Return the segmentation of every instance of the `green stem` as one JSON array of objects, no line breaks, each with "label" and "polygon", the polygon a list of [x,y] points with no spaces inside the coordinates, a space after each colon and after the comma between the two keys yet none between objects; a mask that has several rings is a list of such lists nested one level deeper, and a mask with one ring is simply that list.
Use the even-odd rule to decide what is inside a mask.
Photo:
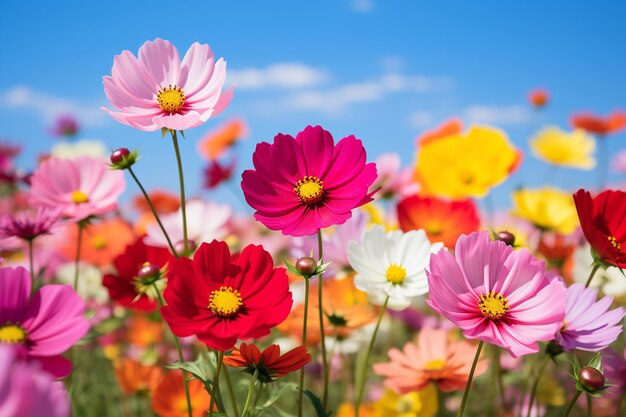
[{"label": "green stem", "polygon": [[468,379],[462,399],[460,407],[456,417],[462,417],[464,412],[474,374],[475,370],[484,342],[480,341],[474,358]]},{"label": "green stem", "polygon": [[169,247],[172,253],[175,257],[179,257],[172,243],[168,234],[165,229],[155,208],[148,194],[144,188],[136,175],[132,169],[132,167],[128,167],[128,170],[131,175],[140,189],[144,197],[148,204],[155,219],[166,239]]},{"label": "green stem", "polygon": [[577,390],[576,393],[572,399],[568,404],[564,410],[562,417],[567,417],[570,413],[572,409],[577,401],[582,392]]},{"label": "green stem", "polygon": [[170,130],[172,138],[177,162],[179,178],[179,182],[181,205],[182,218],[183,234],[183,255],[187,256],[188,250],[188,238],[187,227],[186,204],[183,169],[181,156],[179,147],[178,142],[176,130]]},{"label": "green stem", "polygon": [[[309,278],[305,278],[304,311],[302,341],[303,345],[306,345],[307,327],[308,315],[309,293],[309,286],[310,288]],[[303,413],[303,396],[304,374],[304,366],[300,373],[300,382],[298,398],[299,398],[298,405],[298,416],[302,417]]]},{"label": "green stem", "polygon": [[369,364],[369,360],[374,347],[375,341],[389,300],[389,296],[387,296],[381,310],[366,354],[361,373],[360,372],[357,388],[357,396],[355,404],[355,417],[359,417],[359,410],[362,402],[366,377]]},{"label": "green stem", "polygon": [[34,262],[33,257],[34,253],[33,246],[33,239],[28,239],[29,262],[29,266],[31,278],[31,293],[34,293],[36,290],[36,279],[34,269]]},{"label": "green stem", "polygon": [[493,365],[495,370],[496,376],[496,381],[498,388],[500,399],[501,407],[502,411],[506,411],[506,403],[504,387],[502,375],[502,370],[500,364],[500,350],[497,346],[493,345],[494,350],[494,354],[493,358],[494,362]]},{"label": "green stem", "polygon": [[[322,405],[324,409],[326,409],[327,403],[329,379],[329,372],[328,361],[325,342],[324,321],[324,316],[322,303],[323,275],[321,272],[318,276],[318,307],[320,327],[322,360],[323,368],[323,386]],[[323,251],[322,234],[321,229],[317,232],[318,248],[318,255],[321,263],[323,260]]]},{"label": "green stem", "polygon": [[586,394],[587,400],[587,415],[588,417],[592,417],[593,412],[592,411],[592,396],[588,393]]},{"label": "green stem", "polygon": [[77,293],[78,291],[79,267],[81,255],[82,238],[84,226],[82,222],[78,222],[77,225],[78,229],[77,240],[77,245],[75,261],[74,285],[74,289]]},{"label": "green stem", "polygon": [[258,373],[258,369],[255,369],[255,371],[252,377],[247,395],[246,400],[243,411],[242,412],[241,417],[245,417],[248,411],[251,401],[253,392],[257,382]]},{"label": "green stem", "polygon": [[228,392],[229,392],[229,397],[234,410],[234,415],[239,415],[239,413],[236,398],[231,380],[229,374],[228,370],[226,367],[224,370],[224,375],[226,380]]},{"label": "green stem", "polygon": [[[187,380],[185,377],[183,371],[183,378],[184,386],[186,401],[187,405],[188,417],[193,417],[191,401],[189,390],[189,385]],[[182,350],[178,337],[172,333],[174,339],[179,361],[181,363],[185,362],[184,361]],[[164,300],[155,281],[152,285],[156,292],[158,299],[160,307],[163,307],[165,304]]]},{"label": "green stem", "polygon": [[216,373],[213,382],[211,392],[211,396],[209,408],[209,417],[213,417],[213,409],[215,402],[216,397],[219,393],[219,379],[222,367],[223,361],[224,352],[218,352],[217,355]]},{"label": "green stem", "polygon": [[444,392],[440,390],[442,389],[437,388],[438,406],[438,415],[444,417],[448,414],[447,413],[445,402]]},{"label": "green stem", "polygon": [[536,395],[539,383],[545,369],[550,359],[550,356],[547,352],[543,361],[542,361],[533,384],[531,391],[530,399],[528,405],[527,417],[530,417],[532,408]]},{"label": "green stem", "polygon": [[588,288],[593,278],[597,271],[600,267],[600,264],[595,264],[585,285],[585,288]]}]

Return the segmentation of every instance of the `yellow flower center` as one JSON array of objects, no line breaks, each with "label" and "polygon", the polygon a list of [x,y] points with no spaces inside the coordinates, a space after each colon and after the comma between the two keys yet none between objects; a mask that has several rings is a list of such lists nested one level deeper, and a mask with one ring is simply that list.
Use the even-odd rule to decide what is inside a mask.
[{"label": "yellow flower center", "polygon": [[209,300],[209,309],[215,314],[221,317],[230,317],[236,314],[240,309],[243,303],[240,291],[234,290],[230,287],[223,286],[218,290],[212,290]]},{"label": "yellow flower center", "polygon": [[319,203],[322,199],[324,195],[323,181],[318,178],[314,176],[306,176],[299,180],[296,184],[294,190],[300,200],[305,204],[309,205],[313,205]]},{"label": "yellow flower center", "polygon": [[185,103],[185,95],[181,88],[176,86],[169,85],[168,87],[163,88],[158,91],[157,96],[157,100],[160,108],[164,111],[168,113],[176,113],[182,109]]},{"label": "yellow flower center", "polygon": [[75,190],[77,191],[72,192],[71,198],[74,203],[78,205],[79,204],[85,203],[89,202],[89,198],[87,194],[79,190]]},{"label": "yellow flower center", "polygon": [[91,240],[91,244],[94,249],[102,249],[106,247],[107,245],[107,241],[105,237],[101,235],[95,235]]},{"label": "yellow flower center", "polygon": [[19,325],[7,323],[0,327],[0,343],[11,344],[23,343],[26,339],[26,332]]},{"label": "yellow flower center", "polygon": [[607,236],[608,239],[611,244],[616,250],[621,251],[621,243],[617,242],[616,238],[612,236]]},{"label": "yellow flower center", "polygon": [[428,371],[437,371],[443,369],[445,366],[445,361],[440,359],[433,359],[425,364],[424,369]]},{"label": "yellow flower center", "polygon": [[386,269],[386,276],[387,280],[393,284],[402,284],[406,276],[406,269],[400,266],[393,263]]},{"label": "yellow flower center", "polygon": [[440,224],[435,222],[428,222],[423,227],[427,234],[432,237],[439,236],[443,233],[443,232],[442,228]]},{"label": "yellow flower center", "polygon": [[489,292],[491,293],[481,295],[478,305],[482,314],[487,318],[495,320],[499,319],[510,309],[508,305],[508,300],[500,294],[493,291]]}]

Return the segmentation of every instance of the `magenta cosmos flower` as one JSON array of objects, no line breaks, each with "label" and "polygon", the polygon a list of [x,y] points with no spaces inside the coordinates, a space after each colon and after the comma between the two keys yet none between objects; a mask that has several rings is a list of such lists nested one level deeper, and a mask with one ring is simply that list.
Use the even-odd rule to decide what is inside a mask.
[{"label": "magenta cosmos flower", "polygon": [[430,256],[430,269],[427,273],[430,291],[428,305],[460,327],[467,338],[481,340],[505,348],[515,357],[537,352],[539,348],[537,341],[553,340],[554,335],[561,327],[565,312],[566,289],[559,279],[550,280],[546,272],[544,262],[535,259],[527,249],[515,250],[501,241],[491,241],[487,231],[461,235],[457,242],[454,255],[444,249]]},{"label": "magenta cosmos flower", "polygon": [[366,163],[366,152],[361,141],[352,135],[344,138],[335,145],[331,134],[319,126],[308,126],[294,138],[290,135],[278,134],[272,144],[264,142],[258,144],[253,155],[254,170],[247,170],[243,172],[241,185],[246,200],[256,211],[254,215],[256,219],[272,230],[281,230],[283,234],[294,236],[312,235],[322,228],[343,223],[351,217],[353,209],[372,201],[372,193],[367,192],[377,176],[375,163]]},{"label": "magenta cosmos flower", "polygon": [[587,288],[582,284],[574,284],[567,289],[566,302],[566,312],[562,328],[556,334],[555,339],[567,352],[576,349],[598,352],[604,349],[614,342],[622,331],[621,323],[626,313],[623,308],[618,308],[608,311],[613,302],[613,297],[607,296],[598,301],[596,289]]},{"label": "magenta cosmos flower", "polygon": [[39,236],[51,233],[55,226],[59,225],[61,212],[57,209],[44,208],[40,208],[35,211],[22,211],[13,215],[8,214],[0,219],[0,237],[14,237],[30,241]]},{"label": "magenta cosmos flower", "polygon": [[46,285],[33,294],[30,300],[31,282],[28,272],[23,267],[13,268],[0,268],[0,344],[10,344],[16,348],[18,357],[39,362],[44,370],[59,378],[67,375],[71,370],[71,363],[60,355],[85,335],[90,326],[84,316],[85,304],[69,285]]},{"label": "magenta cosmos flower", "polygon": [[222,93],[222,89],[226,75],[226,63],[221,57],[216,63],[211,48],[205,44],[194,43],[187,52],[182,61],[177,50],[170,42],[157,38],[142,45],[136,58],[130,51],[124,51],[115,57],[111,76],[103,77],[105,93],[110,102],[118,111],[102,108],[117,121],[143,131],[154,131],[162,128],[181,130],[192,128],[202,124],[225,109],[233,97],[233,87]]},{"label": "magenta cosmos flower", "polygon": [[31,178],[30,202],[35,206],[60,210],[64,216],[76,221],[82,220],[90,216],[97,216],[117,208],[117,199],[123,192],[126,186],[123,171],[110,170],[104,161],[89,157],[83,157],[69,160],[54,158],[47,159],[36,169]]}]

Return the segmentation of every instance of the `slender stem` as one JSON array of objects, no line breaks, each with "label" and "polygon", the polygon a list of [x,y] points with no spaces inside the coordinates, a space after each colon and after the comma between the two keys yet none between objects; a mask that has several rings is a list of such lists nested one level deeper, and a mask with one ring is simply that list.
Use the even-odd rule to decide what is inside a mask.
[{"label": "slender stem", "polygon": [[253,392],[257,382],[258,370],[259,369],[255,369],[255,371],[253,375],[252,374],[252,379],[250,383],[250,386],[248,391],[246,400],[243,411],[242,412],[241,417],[245,417],[246,415],[251,402]]},{"label": "slender stem", "polygon": [[265,384],[261,384],[261,385],[258,391],[252,406],[254,409],[257,405],[257,404],[262,396],[263,391],[265,386]]},{"label": "slender stem", "polygon": [[84,226],[82,222],[78,222],[77,225],[78,229],[77,240],[77,244],[75,261],[74,284],[74,289],[77,293],[78,291],[79,267],[81,255],[82,238]]},{"label": "slender stem", "polygon": [[167,241],[169,247],[171,251],[174,256],[179,257],[174,247],[168,234],[165,229],[155,208],[148,194],[144,188],[136,175],[132,169],[132,167],[128,167],[128,170],[131,175],[140,189],[151,210],[152,213],[157,223],[164,235]]},{"label": "slender stem", "polygon": [[538,371],[532,387],[531,392],[530,399],[528,405],[527,417],[530,417],[532,408],[536,395],[539,383],[545,369],[550,359],[550,356],[547,352],[542,362]]},{"label": "slender stem", "polygon": [[232,383],[230,378],[229,373],[227,368],[224,369],[224,374],[227,385],[227,388],[229,393],[229,397],[234,410],[235,415],[239,415],[239,413],[236,399]]},{"label": "slender stem", "polygon": [[[187,405],[188,417],[193,417],[191,401],[189,390],[189,386],[188,382],[183,373],[183,378],[184,386],[186,401]],[[182,350],[178,337],[172,333],[174,339],[179,361],[181,363],[185,362],[184,361]],[[160,307],[163,307],[165,303],[160,291],[155,281],[152,285],[156,292],[158,299]]]},{"label": "slender stem", "polygon": [[497,346],[493,345],[494,351],[493,362],[494,360],[493,366],[495,370],[496,376],[496,383],[497,383],[502,411],[506,411],[506,403],[504,387],[502,375],[502,370],[500,364],[500,350]]},{"label": "slender stem", "polygon": [[369,361],[382,320],[389,300],[389,296],[387,296],[383,305],[380,313],[366,354],[361,373],[360,372],[357,388],[357,396],[355,404],[355,417],[359,417],[359,411],[363,397],[366,377],[369,364]]},{"label": "slender stem", "polygon": [[616,416],[614,417],[618,417],[622,416],[621,411],[623,407],[624,403],[626,403],[626,393],[624,393],[623,395],[622,393],[620,400],[618,404]]},{"label": "slender stem", "polygon": [[27,242],[28,242],[29,260],[29,269],[31,277],[31,293],[34,293],[36,290],[36,280],[34,268],[34,260],[33,239],[28,239]]},{"label": "slender stem", "polygon": [[588,417],[592,417],[593,412],[592,411],[592,396],[588,393],[586,394],[587,400],[587,415]]},{"label": "slender stem", "polygon": [[[323,284],[323,275],[321,272],[318,277],[318,307],[320,327],[322,360],[323,368],[323,386],[322,405],[324,409],[326,409],[327,403],[329,379],[329,372],[328,361],[325,342],[324,319],[322,294]],[[323,252],[322,233],[320,228],[317,234],[319,260],[323,262]]]},{"label": "slender stem", "polygon": [[[302,341],[303,345],[306,345],[307,327],[308,315],[309,293],[309,286],[310,288],[309,278],[305,278],[305,288],[304,311],[303,324]],[[298,410],[298,416],[302,417],[303,413],[303,396],[304,374],[304,366],[301,370],[300,375]]]},{"label": "slender stem", "polygon": [[593,278],[600,266],[599,264],[595,264],[585,285],[585,288],[588,288]]},{"label": "slender stem", "polygon": [[216,373],[214,378],[212,387],[211,392],[211,396],[209,408],[209,417],[213,417],[213,408],[215,403],[215,399],[219,392],[219,379],[222,367],[223,361],[224,352],[219,352],[217,355]]},{"label": "slender stem", "polygon": [[180,151],[178,143],[177,135],[176,130],[170,130],[174,146],[176,157],[178,169],[179,179],[180,197],[181,201],[182,223],[183,229],[183,250],[185,256],[188,251],[188,236],[187,227],[186,204],[183,169]]},{"label": "slender stem", "polygon": [[577,401],[582,392],[577,390],[576,393],[572,399],[568,404],[564,410],[562,417],[567,417],[570,413],[572,409]]},{"label": "slender stem", "polygon": [[443,391],[438,387],[437,388],[438,408],[438,415],[444,417],[448,414],[447,413],[445,402],[445,399]]},{"label": "slender stem", "polygon": [[456,417],[462,417],[464,412],[470,389],[475,370],[484,342],[480,341],[478,345],[477,349],[472,365],[466,385],[461,404],[458,412]]}]

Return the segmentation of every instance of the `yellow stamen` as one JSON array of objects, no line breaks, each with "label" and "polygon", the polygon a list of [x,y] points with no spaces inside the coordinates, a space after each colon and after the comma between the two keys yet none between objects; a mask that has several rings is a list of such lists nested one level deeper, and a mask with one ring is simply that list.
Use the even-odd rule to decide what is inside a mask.
[{"label": "yellow stamen", "polygon": [[94,249],[102,249],[106,247],[107,245],[107,241],[105,237],[101,235],[95,235],[91,240],[91,244]]},{"label": "yellow stamen", "polygon": [[0,343],[12,344],[23,343],[26,339],[26,332],[19,325],[7,323],[0,327]]},{"label": "yellow stamen", "polygon": [[445,361],[441,359],[434,359],[424,364],[424,369],[428,371],[437,371],[443,369],[445,366]]},{"label": "yellow stamen", "polygon": [[400,266],[393,263],[386,269],[386,276],[387,280],[393,284],[402,284],[406,276],[406,269]]},{"label": "yellow stamen", "polygon": [[218,290],[212,290],[209,300],[209,309],[215,314],[221,317],[230,317],[236,314],[243,304],[241,294],[240,292],[230,287],[223,286]]},{"label": "yellow stamen", "polygon": [[71,198],[74,203],[78,205],[79,204],[85,203],[89,202],[89,198],[87,194],[79,190],[75,190],[77,191],[72,192]]},{"label": "yellow stamen", "polygon": [[608,239],[611,244],[616,250],[621,251],[621,244],[618,242],[617,241],[615,237],[611,236],[607,236]]},{"label": "yellow stamen", "polygon": [[508,305],[508,300],[500,294],[493,291],[489,292],[491,293],[481,295],[478,305],[482,314],[487,318],[495,320],[498,320],[510,309]]},{"label": "yellow stamen", "polygon": [[160,108],[164,111],[168,113],[176,113],[180,111],[183,107],[185,103],[185,95],[181,88],[176,86],[169,85],[168,87],[163,88],[158,91],[157,95],[157,99]]},{"label": "yellow stamen", "polygon": [[306,176],[299,180],[296,184],[294,191],[297,195],[300,200],[305,204],[309,205],[313,205],[319,203],[323,198],[324,194],[323,181],[318,178],[314,176]]}]

